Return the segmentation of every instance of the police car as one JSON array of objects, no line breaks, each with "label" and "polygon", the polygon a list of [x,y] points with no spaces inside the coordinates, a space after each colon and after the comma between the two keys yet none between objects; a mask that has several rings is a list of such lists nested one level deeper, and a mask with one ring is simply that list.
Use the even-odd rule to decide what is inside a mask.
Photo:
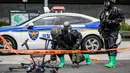
[{"label": "police car", "polygon": [[[97,30],[100,23],[99,20],[93,17],[81,14],[75,13],[45,13],[47,14],[42,14],[30,20],[23,23],[18,26],[12,26],[0,27],[0,34],[4,36],[4,37],[14,49],[26,49],[26,47],[20,45],[27,39],[29,39],[28,44],[31,50],[32,49],[45,49],[45,41],[40,39],[39,38],[39,37],[50,38],[51,38],[50,31],[53,28],[60,28],[64,26],[62,24],[66,21],[70,22],[71,26],[72,24],[72,29],[77,30],[81,33],[83,37],[81,47],[81,49],[94,50],[101,50],[104,46],[102,38],[101,38],[99,33],[98,30]],[[119,33],[119,37],[117,43],[119,45],[121,41],[121,37]],[[2,44],[2,42],[0,42],[1,43],[0,47],[6,48],[5,45]],[[52,44],[49,44],[49,49],[51,45]]]}]

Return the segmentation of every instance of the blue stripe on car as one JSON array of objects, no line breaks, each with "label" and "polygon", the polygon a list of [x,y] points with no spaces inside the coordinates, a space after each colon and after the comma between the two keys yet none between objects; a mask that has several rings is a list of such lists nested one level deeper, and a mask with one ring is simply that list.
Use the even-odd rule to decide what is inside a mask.
[{"label": "blue stripe on car", "polygon": [[[7,26],[5,27],[0,27],[0,32],[5,32],[10,31],[17,32],[21,32],[28,31],[27,27],[23,27],[13,26]],[[83,27],[77,26],[79,27],[73,27],[74,30],[87,29],[98,29],[98,27],[100,23],[98,20],[97,22],[93,22],[85,24],[85,26]],[[50,30],[55,27],[59,28],[62,26],[60,25],[44,25],[40,26],[34,26],[35,31],[36,30],[40,30],[38,31],[43,30]]]}]

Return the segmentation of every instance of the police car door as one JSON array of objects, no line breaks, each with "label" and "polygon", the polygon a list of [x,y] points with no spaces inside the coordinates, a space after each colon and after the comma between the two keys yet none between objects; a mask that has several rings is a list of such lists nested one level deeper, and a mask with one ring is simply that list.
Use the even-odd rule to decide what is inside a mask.
[{"label": "police car door", "polygon": [[[44,17],[37,20],[33,22],[32,22],[34,26],[33,25],[33,30],[30,30],[29,34],[30,38],[30,40],[33,40],[29,43],[32,43],[30,44],[31,48],[38,49],[44,49],[45,45],[45,41],[40,39],[39,38],[39,37],[50,38],[51,38],[50,31],[54,26],[55,28],[55,26],[58,22],[58,17],[56,16],[47,16],[49,17]],[[50,49],[50,46],[49,47]]]}]

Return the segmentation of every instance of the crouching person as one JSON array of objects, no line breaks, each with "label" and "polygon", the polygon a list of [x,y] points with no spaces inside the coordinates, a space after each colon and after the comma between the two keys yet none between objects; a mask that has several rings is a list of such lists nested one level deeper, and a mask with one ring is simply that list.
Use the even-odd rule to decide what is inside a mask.
[{"label": "crouching person", "polygon": [[[65,23],[64,21],[63,28],[54,28],[51,30],[51,34],[52,38],[54,41],[51,42],[52,46],[50,47],[53,49],[66,50],[79,49],[80,43],[82,39],[82,37],[81,33],[76,30],[72,30],[72,28],[69,22],[66,21]],[[86,59],[86,63],[87,65],[91,64],[90,56],[87,54],[82,54],[84,55],[80,54],[69,54],[70,58],[74,64],[75,62],[76,64],[76,59],[80,59],[81,57],[85,57],[84,58],[85,61]],[[60,61],[59,67],[64,67],[65,63],[64,54],[59,54],[61,55],[56,55],[59,57]],[[50,57],[53,59],[57,59],[55,57],[57,56],[53,55]],[[78,61],[81,62],[84,60],[83,59],[83,58],[82,59],[82,61]]]}]

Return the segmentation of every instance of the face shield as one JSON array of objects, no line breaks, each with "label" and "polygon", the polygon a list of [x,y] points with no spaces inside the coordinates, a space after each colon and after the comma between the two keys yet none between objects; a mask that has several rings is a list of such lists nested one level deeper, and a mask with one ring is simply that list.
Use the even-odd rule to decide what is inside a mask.
[{"label": "face shield", "polygon": [[71,32],[71,28],[69,27],[63,27],[63,30],[64,34],[69,34],[67,33]]}]

